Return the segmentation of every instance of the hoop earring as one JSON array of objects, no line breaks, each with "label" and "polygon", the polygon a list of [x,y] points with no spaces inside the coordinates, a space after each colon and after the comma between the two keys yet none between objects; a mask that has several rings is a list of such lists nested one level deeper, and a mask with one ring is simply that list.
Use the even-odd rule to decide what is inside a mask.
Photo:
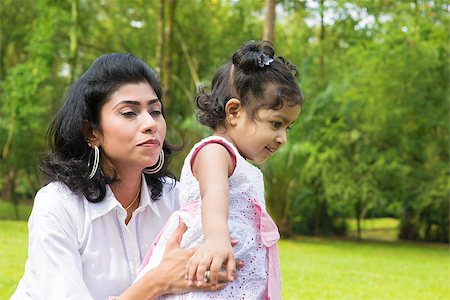
[{"label": "hoop earring", "polygon": [[154,174],[160,171],[162,168],[164,164],[165,159],[164,154],[164,152],[161,148],[161,150],[158,161],[154,166],[147,168],[145,168],[143,169],[143,173],[148,174]]},{"label": "hoop earring", "polygon": [[[98,169],[100,156],[100,152],[98,147],[94,145],[93,147],[94,153],[94,160],[93,164],[92,169],[88,177],[90,179],[92,179],[96,173]],[[91,162],[90,164],[91,159],[89,159],[88,166],[89,169],[91,165]]]}]

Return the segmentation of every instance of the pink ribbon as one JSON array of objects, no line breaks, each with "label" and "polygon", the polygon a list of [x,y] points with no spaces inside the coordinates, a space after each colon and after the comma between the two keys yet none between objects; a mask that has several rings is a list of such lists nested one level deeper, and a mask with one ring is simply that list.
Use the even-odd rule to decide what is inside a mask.
[{"label": "pink ribbon", "polygon": [[259,220],[259,230],[261,238],[263,243],[267,249],[268,265],[268,283],[267,290],[266,299],[273,300],[277,300],[281,299],[281,283],[280,266],[279,259],[277,242],[280,238],[277,226],[273,221],[268,214],[255,199],[252,199],[257,216]]}]

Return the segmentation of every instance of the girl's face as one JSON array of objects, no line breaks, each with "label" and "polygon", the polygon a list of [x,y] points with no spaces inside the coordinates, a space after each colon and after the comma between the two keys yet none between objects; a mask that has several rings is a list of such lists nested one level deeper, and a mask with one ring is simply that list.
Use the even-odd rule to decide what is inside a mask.
[{"label": "girl's face", "polygon": [[155,165],[158,160],[166,134],[166,125],[165,120],[162,114],[162,105],[151,86],[146,82],[132,84],[125,84],[112,94],[109,99],[102,107],[100,113],[100,130],[94,130],[95,141],[94,144],[101,147],[102,152],[112,164],[115,170],[119,175],[131,171],[137,171],[141,172],[144,168]]},{"label": "girl's face", "polygon": [[256,118],[252,119],[250,115],[244,109],[239,112],[236,124],[227,130],[230,137],[242,156],[256,163],[261,164],[282,146],[287,142],[287,131],[299,116],[301,108],[300,105],[290,106],[285,103],[282,108],[277,110],[261,108],[257,111]]}]

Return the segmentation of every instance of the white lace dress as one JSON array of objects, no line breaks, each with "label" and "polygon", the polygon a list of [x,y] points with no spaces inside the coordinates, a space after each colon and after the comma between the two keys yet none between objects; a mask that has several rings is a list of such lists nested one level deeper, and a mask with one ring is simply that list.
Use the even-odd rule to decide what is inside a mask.
[{"label": "white lace dress", "polygon": [[167,242],[177,227],[180,218],[186,223],[187,229],[181,241],[181,248],[199,247],[204,241],[201,218],[201,205],[199,185],[191,170],[191,160],[201,147],[208,143],[219,143],[225,146],[232,156],[236,157],[236,167],[229,179],[230,203],[228,223],[231,238],[238,240],[238,244],[234,247],[235,257],[244,261],[245,266],[237,272],[238,275],[234,282],[228,284],[224,290],[213,292],[192,292],[175,295],[162,296],[160,299],[267,299],[268,263],[267,248],[262,241],[261,236],[258,215],[255,210],[255,206],[265,209],[263,176],[260,170],[246,161],[238,152],[233,145],[221,137],[211,136],[201,141],[194,146],[184,161],[180,181],[180,211],[175,212],[166,225],[144,261],[144,266],[138,278],[144,273],[158,265],[162,257]]}]

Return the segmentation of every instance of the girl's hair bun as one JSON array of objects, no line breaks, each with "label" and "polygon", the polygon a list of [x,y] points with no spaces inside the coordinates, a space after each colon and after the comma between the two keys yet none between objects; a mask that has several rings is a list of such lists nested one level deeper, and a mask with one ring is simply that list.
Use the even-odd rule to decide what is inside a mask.
[{"label": "girl's hair bun", "polygon": [[250,41],[241,47],[233,56],[232,60],[233,64],[236,68],[241,69],[245,73],[258,71],[262,70],[266,66],[270,65],[273,60],[274,50],[270,42],[262,42]]}]

